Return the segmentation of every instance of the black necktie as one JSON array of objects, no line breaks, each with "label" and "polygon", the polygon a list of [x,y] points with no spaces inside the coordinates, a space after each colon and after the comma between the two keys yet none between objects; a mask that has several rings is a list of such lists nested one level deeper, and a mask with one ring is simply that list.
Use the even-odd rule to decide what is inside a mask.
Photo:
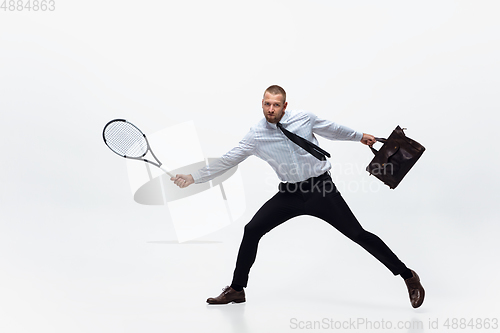
[{"label": "black necktie", "polygon": [[296,144],[301,147],[315,157],[320,160],[326,160],[325,155],[330,158],[330,154],[313,143],[289,131],[284,128],[282,124],[278,122],[277,127],[292,141]]}]

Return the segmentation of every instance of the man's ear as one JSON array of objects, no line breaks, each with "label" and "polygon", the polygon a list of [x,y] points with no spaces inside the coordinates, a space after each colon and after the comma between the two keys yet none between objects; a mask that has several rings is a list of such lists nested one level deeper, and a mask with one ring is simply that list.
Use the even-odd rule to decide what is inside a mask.
[{"label": "man's ear", "polygon": [[286,108],[288,104],[289,103],[285,102],[283,107],[283,111],[285,111]]}]

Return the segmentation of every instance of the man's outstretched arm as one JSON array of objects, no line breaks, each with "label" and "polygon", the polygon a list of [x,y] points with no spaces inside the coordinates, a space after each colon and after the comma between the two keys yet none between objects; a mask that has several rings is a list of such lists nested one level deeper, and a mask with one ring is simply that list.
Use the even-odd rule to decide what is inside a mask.
[{"label": "man's outstretched arm", "polygon": [[194,183],[203,183],[221,175],[244,160],[249,156],[253,154],[255,144],[253,131],[251,130],[239,143],[239,144],[216,161],[201,169],[196,171],[192,174],[179,174],[169,179],[182,189]]}]

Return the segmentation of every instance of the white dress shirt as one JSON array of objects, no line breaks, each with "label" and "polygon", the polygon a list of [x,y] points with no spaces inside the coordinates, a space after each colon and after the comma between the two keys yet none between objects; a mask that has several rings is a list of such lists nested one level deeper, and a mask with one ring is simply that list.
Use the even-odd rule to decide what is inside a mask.
[{"label": "white dress shirt", "polygon": [[[191,174],[196,183],[203,183],[215,178],[241,162],[251,155],[254,155],[269,163],[281,181],[293,183],[303,181],[309,178],[318,176],[330,170],[332,166],[328,160],[321,161],[287,138],[277,126],[264,118],[254,126],[249,131],[236,147],[232,149],[215,162]],[[322,119],[311,113],[303,111],[293,111],[286,110],[280,122],[284,128],[318,145],[318,142],[314,133],[331,140],[341,140],[358,141],[362,139],[363,133],[359,132],[337,123]]]}]

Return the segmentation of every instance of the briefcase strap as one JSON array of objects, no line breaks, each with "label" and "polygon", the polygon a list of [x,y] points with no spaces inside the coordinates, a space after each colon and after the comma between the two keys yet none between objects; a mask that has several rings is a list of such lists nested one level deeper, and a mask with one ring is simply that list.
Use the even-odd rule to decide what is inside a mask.
[{"label": "briefcase strap", "polygon": [[[388,139],[375,137],[375,140],[379,142],[385,143],[387,140]],[[377,150],[371,146],[369,146],[369,147],[375,155],[378,153],[378,150]]]}]

